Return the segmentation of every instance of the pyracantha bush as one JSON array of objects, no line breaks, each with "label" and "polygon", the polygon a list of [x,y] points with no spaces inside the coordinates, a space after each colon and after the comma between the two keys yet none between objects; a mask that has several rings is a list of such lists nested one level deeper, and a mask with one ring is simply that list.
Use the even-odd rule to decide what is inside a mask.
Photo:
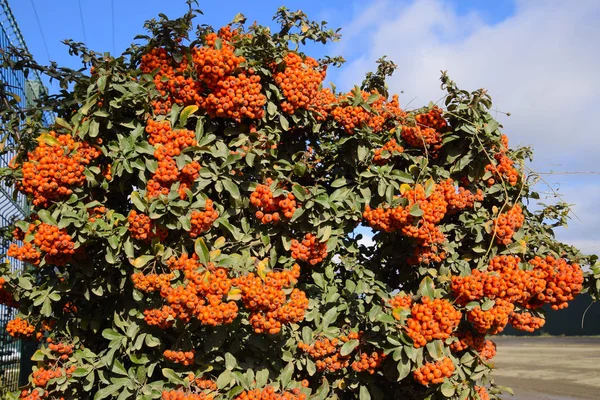
[{"label": "pyracantha bush", "polygon": [[[461,91],[443,72],[441,81],[447,95],[440,104],[405,110],[384,84],[396,66],[383,58],[362,84],[345,93],[324,85],[327,68],[340,65],[341,58],[314,59],[300,50],[306,41],[325,43],[339,39],[338,33],[283,8],[276,13],[279,32],[257,24],[246,26],[242,15],[218,30],[201,25],[192,36],[192,7],[186,16],[172,21],[163,16],[146,24],[149,33],[119,57],[94,53],[79,43],[67,42],[71,53],[80,56],[86,68],[80,71],[40,66],[18,50],[6,55],[4,63],[14,69],[36,69],[59,81],[64,90],[26,110],[18,109],[16,100],[3,91],[2,122],[6,148],[18,154],[2,172],[3,181],[29,197],[32,213],[5,233],[14,241],[7,255],[28,263],[27,269],[12,272],[6,263],[0,283],[0,300],[19,309],[18,318],[7,325],[9,335],[40,341],[29,383],[11,398],[80,399],[479,399],[498,398],[503,389],[494,383],[491,361],[497,349],[490,337],[509,325],[530,332],[544,325],[543,305],[559,310],[584,289],[597,294],[598,267],[574,248],[556,241],[552,230],[565,222],[568,209],[563,205],[533,208],[535,173],[524,173],[529,149],[511,149],[499,123],[490,115],[491,99],[485,90]],[[356,230],[360,226],[373,228],[373,245],[365,246]],[[56,115],[53,127],[40,123],[43,110]]]}]

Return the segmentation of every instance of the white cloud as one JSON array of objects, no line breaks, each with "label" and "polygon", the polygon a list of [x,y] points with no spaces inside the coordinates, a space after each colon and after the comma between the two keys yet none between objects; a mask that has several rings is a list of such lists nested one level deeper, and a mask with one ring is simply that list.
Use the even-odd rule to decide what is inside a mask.
[{"label": "white cloud", "polygon": [[[513,145],[533,145],[535,152],[534,167],[539,170],[583,171],[600,170],[596,154],[600,149],[596,107],[600,102],[600,54],[597,50],[600,39],[600,0],[580,0],[575,3],[555,0],[547,1],[518,1],[514,15],[494,25],[486,25],[475,12],[460,16],[452,6],[440,0],[419,0],[411,2],[378,1],[359,13],[344,29],[343,45],[334,49],[333,54],[340,53],[351,61],[332,77],[341,88],[348,88],[361,81],[367,71],[374,69],[376,59],[385,54],[400,66],[389,82],[391,91],[401,92],[401,103],[416,107],[443,97],[439,82],[440,70],[448,70],[450,76],[461,87],[470,91],[485,86],[493,97],[495,109],[512,113],[510,117],[497,114]],[[573,220],[571,229],[560,236],[571,243],[578,243],[596,252],[600,251],[600,239],[597,234],[598,218],[594,206],[600,203],[600,180],[597,175],[582,175],[575,180],[571,174],[551,177],[565,189],[565,200],[576,205],[575,212],[581,220]],[[585,197],[581,191],[585,185]]]}]

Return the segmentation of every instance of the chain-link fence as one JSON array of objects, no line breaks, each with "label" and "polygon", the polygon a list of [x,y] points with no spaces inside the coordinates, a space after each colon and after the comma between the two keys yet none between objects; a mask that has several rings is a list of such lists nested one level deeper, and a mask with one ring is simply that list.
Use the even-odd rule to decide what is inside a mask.
[{"label": "chain-link fence", "polygon": [[[30,356],[32,346],[15,340],[7,334],[5,329],[7,322],[14,318],[17,313],[16,309],[0,304],[0,397],[4,398],[6,393],[17,389],[19,385],[23,384],[31,365]],[[23,72],[0,67],[0,79],[5,86],[5,90],[20,96],[20,107],[30,107],[34,99],[47,92],[38,73],[34,71],[27,80]],[[13,187],[0,182],[0,228],[11,225],[15,220],[21,219],[28,213],[27,200],[21,193],[16,192]],[[12,46],[24,49],[28,49],[9,6],[7,0],[0,0],[0,49],[7,49]],[[14,155],[14,152],[5,152],[0,158],[0,167],[6,167]],[[0,239],[0,255],[6,254],[10,242]],[[17,260],[11,259],[11,269],[16,270],[24,268],[22,263]],[[44,122],[49,125],[53,119],[51,113],[43,113]],[[13,143],[3,143],[5,148],[9,148]],[[4,127],[0,126],[0,130]]]}]

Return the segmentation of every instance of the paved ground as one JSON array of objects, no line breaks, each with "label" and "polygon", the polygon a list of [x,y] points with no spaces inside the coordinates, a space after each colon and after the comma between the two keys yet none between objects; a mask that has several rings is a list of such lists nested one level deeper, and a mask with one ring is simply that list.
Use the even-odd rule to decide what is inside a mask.
[{"label": "paved ground", "polygon": [[600,400],[600,337],[585,338],[569,337],[529,337],[525,338],[509,337],[498,337],[494,340],[497,344],[497,354],[493,361],[498,369],[493,372],[498,384],[511,387],[515,391],[515,396],[506,395],[505,399],[526,400]]}]

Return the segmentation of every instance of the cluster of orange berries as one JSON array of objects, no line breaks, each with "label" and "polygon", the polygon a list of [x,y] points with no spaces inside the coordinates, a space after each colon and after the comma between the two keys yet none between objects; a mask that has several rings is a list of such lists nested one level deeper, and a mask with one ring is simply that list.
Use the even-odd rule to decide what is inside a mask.
[{"label": "cluster of orange berries", "polygon": [[310,109],[313,113],[317,121],[322,122],[326,120],[330,114],[334,107],[337,102],[337,98],[335,94],[329,88],[325,88],[318,91],[314,97],[310,105]]},{"label": "cluster of orange berries", "polygon": [[[540,308],[544,304],[550,304],[554,310],[565,308],[572,299],[582,290],[583,278],[583,273],[579,264],[569,264],[565,259],[556,259],[550,255],[544,258],[537,256],[529,262],[531,269],[523,269],[519,268],[520,258],[512,255],[501,255],[491,259],[487,271],[472,270],[471,275],[465,277],[453,276],[451,285],[452,291],[458,303],[463,305],[471,301],[475,301],[487,297],[509,308],[505,303],[514,303],[530,309]],[[511,309],[508,315],[516,328],[528,331],[541,327],[544,323],[543,318],[532,316],[528,313],[518,314]],[[491,316],[482,317],[485,312],[472,310],[477,316],[477,324],[481,324],[479,317],[491,319]],[[504,316],[500,320],[496,320],[495,325],[509,322]]]},{"label": "cluster of orange berries", "polygon": [[283,111],[289,114],[293,114],[297,109],[307,109],[318,92],[319,88],[325,77],[326,72],[326,68],[319,69],[319,63],[314,59],[308,56],[304,58],[297,54],[293,53],[288,53],[284,58],[285,68],[280,72],[274,73],[274,80],[281,89],[286,100],[281,103],[281,107]]},{"label": "cluster of orange berries", "polygon": [[170,282],[174,277],[174,273],[166,274],[152,274],[134,273],[131,277],[133,283],[135,288],[143,292],[148,293],[159,291],[168,286]]},{"label": "cluster of orange berries", "polygon": [[197,161],[193,161],[179,170],[175,158],[180,155],[182,150],[186,148],[197,144],[194,132],[190,130],[183,129],[173,130],[169,121],[155,121],[149,118],[145,129],[149,136],[148,142],[155,146],[154,156],[158,162],[158,166],[152,178],[147,182],[147,197],[152,198],[161,195],[168,195],[172,184],[176,182],[180,183],[178,191],[181,199],[185,199],[186,195],[186,189],[190,188],[199,175],[200,165]]},{"label": "cluster of orange berries", "polygon": [[32,337],[35,332],[35,327],[28,322],[24,319],[20,318],[16,318],[6,323],[6,331],[11,337],[27,339]]},{"label": "cluster of orange berries", "polygon": [[263,224],[272,223],[270,222],[276,223],[280,221],[282,216],[288,219],[291,219],[297,207],[297,203],[294,195],[291,193],[274,197],[269,185],[273,182],[270,178],[267,181],[268,185],[258,185],[250,197],[250,203],[258,209],[255,214],[256,218],[260,220]]},{"label": "cluster of orange berries", "polygon": [[[486,165],[486,170],[492,172],[497,177],[503,177],[511,186],[515,186],[518,182],[520,175],[518,170],[514,166],[514,161],[509,158],[506,154],[508,150],[508,137],[502,134],[501,139],[502,145],[500,151],[493,155],[497,165],[492,164]],[[490,178],[487,183],[490,186],[495,183],[495,178]]]},{"label": "cluster of orange berries", "polygon": [[455,336],[459,339],[450,345],[450,349],[454,352],[460,352],[470,348],[479,353],[480,357],[486,360],[492,359],[496,353],[496,346],[493,341],[485,339],[485,335],[477,333],[473,333],[470,331],[459,331]]},{"label": "cluster of orange berries", "polygon": [[537,256],[528,263],[533,266],[534,271],[538,270],[542,272],[543,278],[546,283],[544,290],[525,305],[530,308],[540,308],[544,303],[549,304],[554,311],[568,307],[568,302],[581,292],[584,280],[582,268],[576,263],[570,264],[564,259],[556,259],[552,256],[548,256],[544,258]]},{"label": "cluster of orange berries", "polygon": [[[475,391],[479,397],[479,400],[490,400],[489,394],[486,388],[484,387],[478,386],[476,386],[474,387]],[[474,400],[476,399],[471,399]]]},{"label": "cluster of orange berries", "polygon": [[485,296],[491,299],[500,298],[515,303],[527,303],[530,299],[543,291],[545,287],[544,273],[540,269],[528,270],[523,270],[519,268],[520,258],[511,255],[494,256],[489,263],[488,270],[484,272],[477,270],[473,270],[471,275],[463,277],[453,275],[451,285],[453,293],[458,303],[463,305],[471,301],[480,300]]},{"label": "cluster of orange berries", "polygon": [[216,382],[210,379],[206,379],[201,376],[196,377],[193,373],[189,373],[187,377],[191,384],[202,390],[210,390],[215,391],[217,390],[217,386]]},{"label": "cluster of orange berries", "polygon": [[[380,207],[373,209],[367,204],[363,216],[371,227],[388,232],[400,231],[403,235],[415,239],[418,245],[415,251],[415,259],[419,262],[425,262],[431,260],[440,261],[445,258],[445,253],[433,245],[445,242],[445,237],[436,225],[448,214],[457,212],[463,209],[473,207],[475,201],[481,201],[483,194],[479,191],[475,194],[463,188],[456,190],[452,178],[434,185],[432,192],[427,195],[425,186],[418,184],[404,192],[401,197],[409,201],[407,205],[393,208],[386,208]],[[416,204],[423,213],[421,217],[416,217],[410,214],[411,210]]]},{"label": "cluster of orange berries", "polygon": [[512,238],[515,232],[521,227],[522,227],[525,219],[522,208],[519,204],[516,204],[505,213],[501,213],[494,221],[495,238],[497,243],[507,245],[512,243]]},{"label": "cluster of orange berries", "polygon": [[397,95],[394,95],[391,101],[386,101],[384,97],[380,95],[375,91],[368,93],[361,90],[361,98],[366,102],[371,95],[379,95],[376,100],[369,105],[371,112],[361,105],[355,106],[351,104],[354,102],[354,94],[340,95],[338,98],[338,103],[336,107],[332,109],[331,114],[334,120],[344,128],[346,132],[352,134],[354,130],[364,126],[368,126],[375,133],[381,132],[384,128],[385,124],[388,119],[402,116],[404,114],[400,108]]},{"label": "cluster of orange berries", "polygon": [[510,315],[510,323],[515,329],[528,332],[533,332],[538,329],[544,326],[545,322],[544,318],[537,317],[533,315],[529,312],[525,312],[521,313],[514,313]]},{"label": "cluster of orange berries", "polygon": [[[321,371],[334,372],[349,366],[349,355],[343,356],[340,353],[340,342],[345,342],[334,338],[332,339],[324,338],[315,341],[313,345],[309,345],[300,341],[298,348],[309,355],[313,360],[314,358],[317,370]],[[358,339],[358,333],[352,332],[347,336],[345,341],[354,339]]]},{"label": "cluster of orange berries", "polygon": [[161,399],[164,400],[213,400],[213,395],[208,395],[204,393],[193,393],[185,392],[181,390],[163,390]]},{"label": "cluster of orange berries", "polygon": [[74,248],[75,244],[72,240],[71,236],[64,229],[60,229],[56,226],[43,223],[36,227],[36,229],[33,242],[42,252],[46,254],[45,259],[49,264],[62,265],[66,264],[75,252]]},{"label": "cluster of orange berries", "polygon": [[136,281],[136,287],[145,288],[149,291],[158,291],[167,304],[160,309],[150,309],[144,311],[145,321],[149,324],[165,329],[172,327],[175,318],[187,323],[193,317],[197,318],[202,324],[213,326],[231,323],[237,317],[238,309],[237,304],[233,301],[225,302],[224,298],[231,289],[233,281],[228,278],[226,269],[209,266],[204,272],[197,271],[201,268],[196,255],[189,257],[185,253],[178,258],[172,256],[167,263],[171,271],[182,270],[185,278],[185,285],[173,287],[169,284],[173,273],[153,275],[149,279],[145,276],[137,274],[131,277]]},{"label": "cluster of orange berries", "polygon": [[[404,148],[397,143],[396,139],[392,139],[386,143],[385,143],[383,147],[374,150],[373,163],[379,165],[383,165],[389,162],[392,156],[393,156],[397,153],[404,153]],[[382,153],[386,150],[390,155],[389,157],[383,158]]]},{"label": "cluster of orange berries", "polygon": [[75,253],[75,244],[70,236],[64,229],[60,229],[56,226],[42,223],[37,225],[30,224],[30,233],[33,225],[34,238],[32,242],[26,242],[20,247],[14,243],[10,245],[7,254],[9,256],[34,265],[39,265],[42,258],[42,253],[45,255],[44,258],[47,263],[59,266],[65,265]]},{"label": "cluster of orange berries", "polygon": [[509,321],[509,317],[514,310],[514,304],[502,299],[498,298],[490,309],[484,310],[479,306],[472,309],[467,312],[467,318],[474,328],[480,333],[488,333],[493,335],[502,332]]},{"label": "cluster of orange berries", "polygon": [[36,370],[32,375],[32,382],[35,386],[40,387],[45,387],[51,379],[63,377],[63,376],[70,377],[75,370],[77,366],[73,365],[67,368],[61,368],[47,369],[43,367]]},{"label": "cluster of orange berries", "polygon": [[415,116],[416,126],[403,126],[401,134],[402,138],[412,147],[428,149],[434,157],[441,146],[442,138],[441,134],[445,131],[448,125],[445,119],[443,118],[441,109],[436,106],[431,109],[428,113],[419,114]]},{"label": "cluster of orange berries", "polygon": [[359,373],[365,371],[370,374],[374,374],[381,366],[386,357],[386,355],[382,351],[378,352],[372,352],[371,354],[365,353],[360,354],[360,360],[354,361],[351,366],[353,370]]},{"label": "cluster of orange berries", "polygon": [[455,369],[455,367],[450,358],[444,356],[444,358],[433,363],[425,363],[424,365],[413,372],[413,377],[420,385],[428,386],[431,384],[437,384],[441,383],[452,375]]},{"label": "cluster of orange berries", "polygon": [[462,316],[461,312],[454,307],[448,300],[442,299],[431,299],[426,296],[422,298],[420,303],[413,304],[411,311],[411,315],[406,322],[406,333],[413,339],[414,347],[417,348],[425,346],[429,342],[438,339],[444,340],[448,338],[459,324]]},{"label": "cluster of orange berries", "polygon": [[163,353],[163,357],[168,360],[174,363],[183,364],[181,365],[188,366],[194,364],[195,360],[195,350],[187,351],[183,351],[165,350]]},{"label": "cluster of orange berries", "polygon": [[131,210],[128,216],[128,229],[132,238],[137,240],[146,241],[150,241],[155,237],[162,241],[168,236],[168,231],[167,229],[156,226],[149,217],[143,213],[139,213],[135,210]]},{"label": "cluster of orange berries", "polygon": [[277,393],[273,387],[269,386],[262,389],[256,389],[242,392],[240,395],[235,398],[235,400],[306,400],[307,396],[301,393],[299,388],[294,389],[290,392]]},{"label": "cluster of orange berries", "polygon": [[327,244],[319,242],[318,238],[314,235],[308,232],[300,243],[297,239],[292,239],[290,249],[292,258],[307,262],[313,266],[322,262],[327,255]]},{"label": "cluster of orange berries", "polygon": [[84,173],[85,167],[101,154],[99,150],[85,142],[76,141],[71,135],[67,134],[58,135],[52,130],[47,135],[52,138],[52,145],[42,139],[34,150],[28,153],[28,161],[24,162],[22,169],[23,177],[21,182],[17,185],[19,190],[28,195],[33,196],[32,204],[42,207],[47,207],[51,202],[70,196],[73,192],[72,187],[83,185],[86,179]]},{"label": "cluster of orange berries", "polygon": [[[19,399],[24,400],[37,400],[46,398],[49,394],[47,390],[45,392],[41,389],[32,389],[31,391],[27,390],[22,390],[20,394]],[[65,400],[61,396],[60,400]]]},{"label": "cluster of orange berries", "polygon": [[295,288],[291,292],[287,298],[285,289],[289,288],[295,284],[300,274],[300,267],[296,263],[291,270],[277,271],[269,271],[264,279],[251,273],[237,279],[236,283],[242,292],[242,300],[246,308],[251,311],[250,323],[256,333],[266,333],[275,334],[279,332],[283,324],[293,323],[303,321],[305,312],[308,307],[308,300],[304,292]]},{"label": "cluster of orange berries", "polygon": [[[408,295],[397,295],[388,300],[387,303],[392,309],[411,309],[412,305],[412,297]],[[400,319],[399,318],[395,316],[396,319]]]},{"label": "cluster of orange berries", "polygon": [[203,233],[209,230],[212,225],[219,215],[217,211],[214,208],[213,200],[207,199],[205,203],[205,207],[204,211],[194,210],[191,214],[191,222],[190,237],[195,238],[199,236]]},{"label": "cluster of orange berries", "polygon": [[[259,119],[264,115],[264,106],[266,102],[266,96],[261,93],[262,87],[259,77],[252,68],[243,70],[241,64],[247,60],[242,56],[236,56],[232,40],[239,34],[226,25],[218,33],[210,33],[205,37],[206,46],[193,50],[192,59],[199,78],[203,81],[209,92],[200,105],[211,117],[227,117],[239,122],[242,118]],[[219,38],[221,42],[220,48],[215,44]]]},{"label": "cluster of orange berries", "polygon": [[201,90],[192,78],[185,78],[183,74],[187,67],[187,58],[183,57],[180,63],[176,63],[173,57],[163,48],[154,48],[142,56],[140,67],[143,73],[148,74],[158,70],[153,79],[157,90],[158,90],[163,98],[151,101],[155,114],[162,115],[166,114],[170,111],[173,104],[188,104],[200,101],[199,94]]},{"label": "cluster of orange berries", "polygon": [[47,339],[48,344],[48,348],[58,354],[62,360],[67,360],[69,357],[73,352],[73,345],[71,344],[66,344],[61,342],[57,343],[53,343],[53,340],[50,338]]},{"label": "cluster of orange berries", "polygon": [[97,219],[101,219],[106,212],[106,207],[102,206],[98,206],[100,207],[94,207],[88,210],[88,216],[89,214],[88,220],[89,222],[94,223]]},{"label": "cluster of orange berries", "polygon": [[175,312],[171,307],[165,305],[160,309],[148,309],[143,312],[145,321],[148,325],[157,327],[164,330],[170,328],[173,324],[176,317],[177,316]]},{"label": "cluster of orange berries", "polygon": [[25,242],[22,246],[18,246],[18,245],[14,243],[10,244],[7,254],[9,257],[13,257],[23,262],[34,265],[39,265],[42,255],[33,244],[29,242]]}]

